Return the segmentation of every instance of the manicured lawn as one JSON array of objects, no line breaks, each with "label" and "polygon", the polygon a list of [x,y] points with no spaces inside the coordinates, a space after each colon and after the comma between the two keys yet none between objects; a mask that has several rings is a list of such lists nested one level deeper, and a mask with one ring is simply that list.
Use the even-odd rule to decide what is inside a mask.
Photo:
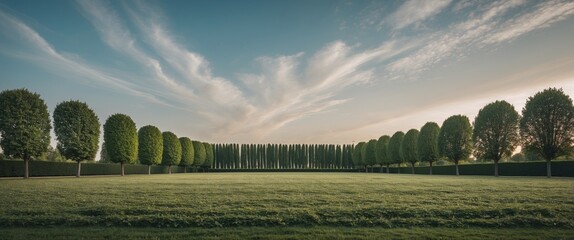
[{"label": "manicured lawn", "polygon": [[315,238],[373,238],[383,236],[394,238],[411,238],[415,236],[435,238],[450,238],[465,235],[479,239],[488,238],[571,238],[574,234],[574,178],[520,177],[446,176],[346,173],[202,173],[192,174],[134,175],[119,177],[46,178],[26,180],[0,180],[0,236],[11,238],[95,238],[134,236],[141,238],[181,238],[196,237],[243,238],[247,237],[264,238],[302,237]]}]

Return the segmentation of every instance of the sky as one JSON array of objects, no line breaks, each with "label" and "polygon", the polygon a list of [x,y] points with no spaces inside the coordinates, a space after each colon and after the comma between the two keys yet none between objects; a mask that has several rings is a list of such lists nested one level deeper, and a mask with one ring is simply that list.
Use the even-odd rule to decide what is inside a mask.
[{"label": "sky", "polygon": [[492,1],[408,0],[404,1],[292,0],[261,0],[71,1],[0,0],[0,90],[23,88],[39,93],[46,102],[51,115],[57,103],[68,100],[79,100],[87,103],[97,114],[102,125],[114,113],[128,114],[138,126],[153,125],[182,137],[213,143],[309,143],[350,144],[420,127],[432,120],[440,125],[449,116],[463,114],[473,121],[480,108],[496,100],[509,101],[519,113],[530,95],[550,87],[558,87],[574,97],[574,1],[534,1],[512,0]]}]

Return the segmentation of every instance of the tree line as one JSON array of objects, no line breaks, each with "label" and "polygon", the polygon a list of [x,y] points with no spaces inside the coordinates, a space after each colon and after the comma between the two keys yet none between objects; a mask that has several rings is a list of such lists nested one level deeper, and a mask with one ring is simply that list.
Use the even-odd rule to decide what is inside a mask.
[{"label": "tree line", "polygon": [[528,98],[521,115],[507,101],[496,101],[488,104],[480,110],[472,125],[467,116],[459,115],[454,115],[446,119],[441,126],[434,122],[428,122],[419,129],[410,129],[406,134],[401,131],[397,131],[391,136],[385,135],[377,139],[361,142],[357,144],[352,154],[352,158],[355,165],[367,169],[376,166],[387,166],[387,173],[390,164],[410,164],[414,175],[414,167],[417,162],[425,162],[429,164],[431,175],[433,163],[442,158],[446,158],[455,164],[456,175],[459,175],[459,162],[472,156],[480,160],[489,160],[494,162],[494,175],[499,176],[498,165],[500,160],[510,158],[517,147],[521,145],[524,153],[546,160],[547,176],[551,177],[551,161],[561,156],[572,154],[574,139],[574,107],[571,98],[564,93],[562,89],[548,88]]},{"label": "tree line", "polygon": [[[545,159],[547,163],[547,176],[551,176],[551,160],[572,153],[574,137],[574,107],[570,98],[562,89],[548,88],[529,97],[521,115],[507,101],[496,101],[481,108],[472,125],[467,116],[455,115],[448,118],[440,126],[434,122],[428,122],[419,129],[411,129],[405,133],[400,131],[356,144],[337,145],[333,144],[213,144],[192,140],[186,137],[177,137],[172,131],[161,132],[157,127],[149,125],[136,129],[136,125],[130,117],[120,113],[110,116],[103,126],[104,142],[101,149],[101,158],[107,162],[119,163],[124,176],[124,164],[140,163],[147,165],[149,174],[152,165],[167,165],[171,174],[171,166],[191,167],[195,170],[212,167],[226,169],[242,168],[255,169],[324,168],[362,168],[367,172],[374,167],[386,167],[388,173],[390,164],[410,164],[414,174],[414,166],[419,162],[429,163],[431,175],[433,163],[443,158],[454,163],[457,176],[459,162],[473,156],[480,160],[494,161],[494,175],[498,177],[498,161],[510,158],[517,146],[522,146],[524,155]],[[51,124],[47,106],[40,96],[25,89],[4,90],[0,95],[0,146],[7,157],[24,159],[25,165],[25,178],[29,177],[28,166],[30,159],[46,153],[49,148]],[[87,104],[79,101],[65,101],[57,105],[54,111],[54,129],[57,139],[57,151],[67,158],[77,162],[77,177],[81,172],[81,162],[94,159],[97,153],[100,134],[99,118]]]}]

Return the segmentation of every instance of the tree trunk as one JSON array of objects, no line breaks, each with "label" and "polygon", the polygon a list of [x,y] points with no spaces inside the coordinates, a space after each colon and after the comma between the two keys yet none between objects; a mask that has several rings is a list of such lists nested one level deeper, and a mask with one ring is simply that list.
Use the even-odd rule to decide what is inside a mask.
[{"label": "tree trunk", "polygon": [[434,162],[430,161],[429,162],[430,166],[429,171],[429,175],[432,175],[432,163]]},{"label": "tree trunk", "polygon": [[171,165],[169,165],[168,168],[168,173],[171,174],[172,174],[171,167]]},{"label": "tree trunk", "polygon": [[496,161],[494,162],[495,170],[495,174],[494,172],[495,177],[498,177],[499,175],[498,161]]},{"label": "tree trunk", "polygon": [[459,170],[458,161],[455,162],[456,176],[459,176]]},{"label": "tree trunk", "polygon": [[25,164],[25,168],[24,179],[28,179],[29,177],[29,159],[25,158],[27,159],[24,159]]},{"label": "tree trunk", "polygon": [[151,165],[148,165],[148,175],[151,175]]},{"label": "tree trunk", "polygon": [[386,167],[386,173],[389,174],[390,172],[389,167],[390,169],[390,164],[387,164]]},{"label": "tree trunk", "polygon": [[547,160],[547,177],[550,178],[551,176],[551,160]]},{"label": "tree trunk", "polygon": [[414,163],[411,163],[411,170],[412,174],[415,174],[415,170]]},{"label": "tree trunk", "polygon": [[121,167],[121,176],[122,176],[126,175],[124,173],[124,163],[122,162],[120,163]]},{"label": "tree trunk", "polygon": [[184,166],[184,173],[187,173],[187,166]]},{"label": "tree trunk", "polygon": [[380,171],[379,169],[380,173],[383,173],[383,166],[381,163],[380,167]]},{"label": "tree trunk", "polygon": [[80,177],[81,173],[81,161],[77,161],[77,173],[76,177]]}]

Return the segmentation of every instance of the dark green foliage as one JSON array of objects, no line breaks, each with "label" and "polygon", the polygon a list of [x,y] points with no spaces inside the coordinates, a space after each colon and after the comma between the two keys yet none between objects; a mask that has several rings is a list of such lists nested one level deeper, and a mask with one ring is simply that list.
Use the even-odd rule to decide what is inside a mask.
[{"label": "dark green foliage", "polygon": [[179,164],[180,166],[184,166],[185,167],[193,165],[194,160],[195,156],[195,152],[191,139],[190,139],[186,137],[179,138],[179,139],[181,146],[182,149],[181,160]]},{"label": "dark green foliage", "polygon": [[371,141],[370,139],[364,147],[365,154],[364,157],[365,160],[364,161],[365,166],[371,166],[371,167],[377,164],[376,153],[376,149],[377,141],[376,139],[372,139]]},{"label": "dark green foliage", "polygon": [[472,151],[472,128],[467,117],[462,115],[454,115],[444,121],[439,134],[438,141],[439,151],[442,157],[443,156],[454,162],[458,174],[458,164],[460,160],[467,159],[470,155]]},{"label": "dark green foliage", "polygon": [[412,172],[414,175],[414,164],[419,161],[418,150],[417,148],[418,144],[419,131],[416,129],[410,129],[405,135],[402,142],[401,147],[401,153],[404,160],[405,161],[411,164],[412,168]]},{"label": "dark green foliage", "polygon": [[[192,142],[194,149],[194,159],[193,166],[199,167],[203,165],[206,160],[206,151],[205,147],[201,142],[197,141],[192,141]],[[228,154],[231,158],[229,159],[233,159],[232,164],[238,167],[236,163],[237,163],[236,153],[235,146],[230,146],[230,150],[229,148]]]},{"label": "dark green foliage", "polygon": [[433,122],[427,122],[421,129],[417,142],[417,148],[419,156],[420,162],[429,162],[430,170],[429,174],[433,175],[432,174],[432,164],[440,158],[438,146],[438,139],[440,128],[437,123]]},{"label": "dark green foliage", "polygon": [[509,158],[519,142],[519,138],[518,125],[520,116],[514,109],[512,105],[505,101],[497,101],[487,105],[481,109],[475,119],[473,132],[474,152],[474,156],[481,160],[493,160],[495,163],[495,176],[498,176],[498,162],[502,159]]},{"label": "dark green foliage", "polygon": [[75,161],[94,160],[97,153],[100,133],[100,124],[98,118],[92,109],[85,103],[78,101],[65,101],[57,105],[54,111],[54,129],[58,142],[57,147],[61,154],[67,158]]},{"label": "dark green foliage", "polygon": [[392,136],[389,141],[388,148],[388,153],[392,163],[401,165],[400,164],[404,162],[404,159],[401,153],[401,145],[403,141],[404,135],[403,131],[399,131],[392,135]]},{"label": "dark green foliage", "polygon": [[214,160],[214,154],[212,144],[207,143],[203,143],[205,149],[206,155],[204,163],[203,162],[202,167],[207,168],[211,168],[213,164]]},{"label": "dark green foliage", "polygon": [[569,154],[572,150],[572,146],[574,142],[574,107],[571,98],[561,90],[563,89],[549,88],[528,98],[525,106],[522,111],[522,118],[520,122],[520,133],[525,149],[542,157],[547,161],[547,176],[551,177],[550,165],[550,161],[560,156]]},{"label": "dark green foliage", "polygon": [[122,170],[122,176],[124,175],[123,166],[125,164],[131,164],[136,163],[138,147],[138,139],[136,125],[130,117],[124,114],[114,114],[108,118],[104,126],[104,141],[106,145],[107,156],[108,156],[111,162],[120,163]]},{"label": "dark green foliage", "polygon": [[161,163],[163,154],[163,137],[161,132],[156,126],[146,125],[148,126],[141,127],[138,132],[138,158],[140,163],[146,165],[157,165]]},{"label": "dark green foliage", "polygon": [[376,153],[377,163],[382,166],[383,165],[387,165],[391,164],[391,160],[388,153],[388,144],[391,138],[387,135],[383,135],[378,139],[376,147]]},{"label": "dark green foliage", "polygon": [[162,165],[166,165],[170,167],[170,170],[172,165],[178,165],[182,158],[182,147],[178,138],[174,133],[168,131],[162,133],[163,139],[163,148],[162,161]]},{"label": "dark green foliage", "polygon": [[[7,90],[0,92],[0,146],[3,150],[3,152],[8,158],[17,159],[24,159],[26,163],[25,169],[27,173],[28,163],[31,158],[41,156],[46,151],[50,142],[50,130],[51,128],[49,114],[45,102],[41,99],[39,94],[30,92],[26,89],[17,89],[15,90]],[[29,175],[25,174],[25,179]]]},{"label": "dark green foliage", "polygon": [[364,145],[367,143],[363,142],[359,142],[354,148],[352,155],[352,159],[353,163],[356,168],[361,167],[365,165],[363,161],[363,151]]}]

